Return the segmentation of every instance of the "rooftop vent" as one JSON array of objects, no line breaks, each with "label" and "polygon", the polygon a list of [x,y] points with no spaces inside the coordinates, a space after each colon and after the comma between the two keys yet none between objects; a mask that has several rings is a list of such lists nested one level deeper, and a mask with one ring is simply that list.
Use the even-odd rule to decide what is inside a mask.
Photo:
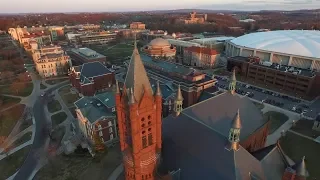
[{"label": "rooftop vent", "polygon": [[105,100],[106,102],[109,101],[109,98],[106,98]]},{"label": "rooftop vent", "polygon": [[90,101],[90,104],[94,103],[92,102],[94,101]]}]

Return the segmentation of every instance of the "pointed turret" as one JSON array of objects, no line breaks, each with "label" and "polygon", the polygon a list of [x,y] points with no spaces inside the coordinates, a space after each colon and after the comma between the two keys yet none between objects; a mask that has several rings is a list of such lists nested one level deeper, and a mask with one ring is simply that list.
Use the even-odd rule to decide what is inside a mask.
[{"label": "pointed turret", "polygon": [[179,116],[182,111],[183,99],[183,98],[182,94],[181,89],[179,84],[178,87],[176,97],[174,102],[174,106],[173,110],[174,112],[174,116]]},{"label": "pointed turret", "polygon": [[309,175],[309,174],[307,170],[305,160],[305,156],[303,156],[300,162],[295,164],[292,168],[296,171],[296,175],[300,177],[308,177]]},{"label": "pointed turret", "polygon": [[129,64],[127,73],[124,85],[125,83],[126,88],[132,88],[133,90],[136,101],[140,102],[141,99],[144,93],[148,93],[149,95],[153,95],[153,91],[150,84],[147,74],[142,61],[135,41],[133,53]]},{"label": "pointed turret", "polygon": [[120,94],[120,90],[118,80],[116,80],[116,87],[115,92],[116,94]]},{"label": "pointed turret", "polygon": [[235,69],[233,69],[231,77],[230,76],[229,88],[228,88],[230,93],[233,94],[235,94],[236,86],[236,82]]},{"label": "pointed turret", "polygon": [[157,81],[157,87],[155,95],[158,96],[162,96],[160,86],[159,81]]},{"label": "pointed turret", "polygon": [[241,129],[242,128],[240,116],[239,109],[238,109],[236,114],[232,122],[232,128],[237,129]]},{"label": "pointed turret", "polygon": [[128,104],[133,104],[137,101],[135,101],[134,93],[132,88],[130,88],[129,96],[128,99],[129,99]]},{"label": "pointed turret", "polygon": [[240,135],[240,130],[242,127],[241,122],[239,109],[238,109],[236,114],[233,119],[229,133],[229,139],[228,137],[229,144],[228,142],[227,149],[230,150],[237,150],[239,149]]}]

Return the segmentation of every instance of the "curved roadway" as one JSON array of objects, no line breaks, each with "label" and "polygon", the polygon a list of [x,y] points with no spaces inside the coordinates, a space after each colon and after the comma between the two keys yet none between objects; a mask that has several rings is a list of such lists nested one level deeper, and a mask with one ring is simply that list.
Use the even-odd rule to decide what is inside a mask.
[{"label": "curved roadway", "polygon": [[45,133],[46,128],[48,128],[48,122],[50,122],[46,117],[44,109],[46,103],[47,103],[48,99],[48,95],[57,89],[64,85],[68,84],[68,81],[57,85],[47,90],[45,96],[39,96],[35,102],[33,106],[33,113],[35,120],[36,127],[35,130],[35,135],[33,143],[31,146],[31,149],[24,163],[16,175],[14,179],[15,180],[24,180],[28,179],[36,168],[38,164],[39,160],[39,155],[46,153],[45,143],[49,137],[49,133]]}]

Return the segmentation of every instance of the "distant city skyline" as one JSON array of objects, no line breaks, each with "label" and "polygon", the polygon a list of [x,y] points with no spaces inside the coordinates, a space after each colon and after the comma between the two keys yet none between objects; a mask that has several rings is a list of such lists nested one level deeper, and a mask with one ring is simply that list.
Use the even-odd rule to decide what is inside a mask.
[{"label": "distant city skyline", "polygon": [[169,0],[155,1],[138,0],[130,1],[132,0],[112,1],[112,3],[105,0],[57,0],[53,1],[37,0],[30,0],[26,1],[22,0],[11,0],[2,3],[0,10],[1,13],[34,13],[57,12],[105,12],[128,11],[138,11],[161,10],[188,9],[236,10],[286,10],[311,9],[320,8],[320,0],[282,0],[278,1],[274,0],[198,0],[193,0],[173,1]]}]

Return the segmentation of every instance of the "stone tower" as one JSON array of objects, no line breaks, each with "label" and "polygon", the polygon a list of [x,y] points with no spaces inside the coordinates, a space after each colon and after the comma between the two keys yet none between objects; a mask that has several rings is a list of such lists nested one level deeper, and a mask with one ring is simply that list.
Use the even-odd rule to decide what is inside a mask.
[{"label": "stone tower", "polygon": [[125,172],[125,179],[128,180],[155,180],[155,172],[160,158],[161,146],[162,142],[161,138],[162,98],[160,90],[159,83],[156,91],[154,94],[153,92],[138,50],[135,43],[135,46],[128,69],[124,85],[120,92],[118,82],[116,88],[116,100],[117,118],[119,129],[120,144],[123,157],[123,161]]},{"label": "stone tower", "polygon": [[235,94],[236,86],[236,82],[235,69],[233,69],[231,79],[230,77],[229,88],[228,86],[229,91],[231,94]]},{"label": "stone tower", "polygon": [[307,179],[309,176],[309,174],[307,170],[305,161],[305,157],[304,156],[301,160],[292,166],[291,167],[287,167],[282,178],[282,180],[307,180]]},{"label": "stone tower", "polygon": [[228,141],[229,141],[227,147],[228,150],[237,150],[239,149],[240,135],[240,131],[242,127],[241,122],[239,108],[232,122],[231,127],[229,132],[229,136]]},{"label": "stone tower", "polygon": [[179,84],[178,87],[176,97],[174,101],[173,114],[175,116],[179,116],[182,111],[183,102],[183,98],[180,86]]}]

